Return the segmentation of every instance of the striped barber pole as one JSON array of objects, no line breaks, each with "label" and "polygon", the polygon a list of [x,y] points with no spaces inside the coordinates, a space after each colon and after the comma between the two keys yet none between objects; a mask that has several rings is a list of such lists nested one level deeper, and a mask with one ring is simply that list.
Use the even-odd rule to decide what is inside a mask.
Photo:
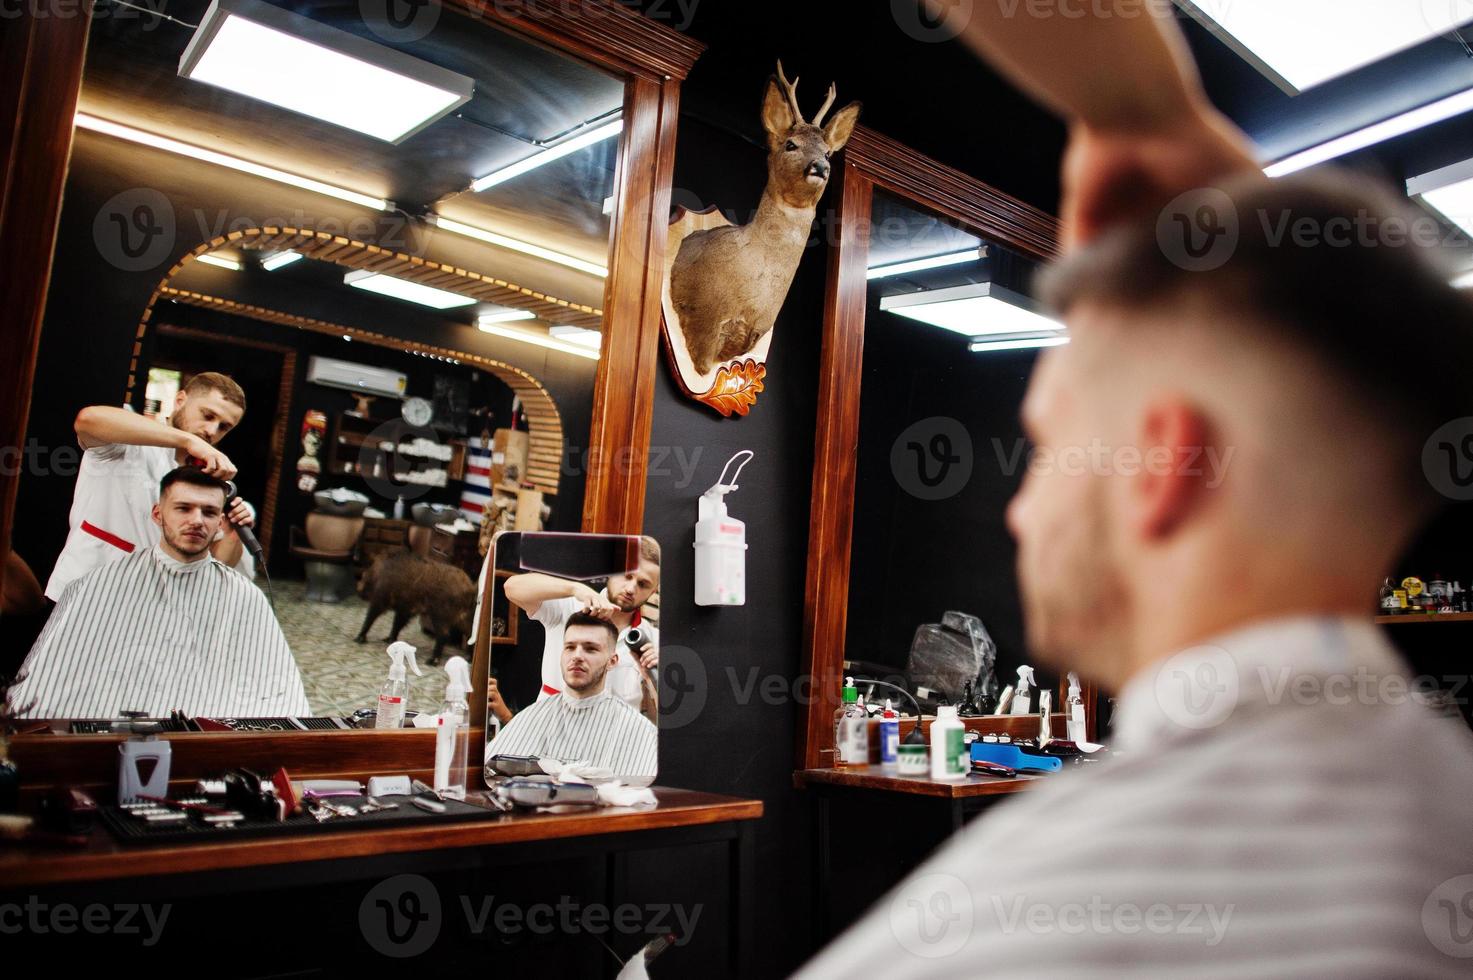
[{"label": "striped barber pole", "polygon": [[491,497],[490,471],[492,459],[491,438],[474,437],[467,440],[467,451],[465,473],[460,509],[467,519],[478,525]]}]

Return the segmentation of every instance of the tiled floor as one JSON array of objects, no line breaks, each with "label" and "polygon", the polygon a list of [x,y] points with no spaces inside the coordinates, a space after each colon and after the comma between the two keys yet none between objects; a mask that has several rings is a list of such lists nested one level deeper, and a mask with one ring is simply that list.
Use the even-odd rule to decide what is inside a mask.
[{"label": "tiled floor", "polygon": [[[305,600],[305,582],[288,580],[274,582],[276,614],[298,664],[314,715],[347,715],[359,708],[374,708],[379,689],[385,681],[390,664],[385,652],[393,613],[387,610],[373,626],[368,643],[354,643],[368,605],[356,594],[335,605]],[[404,628],[399,638],[415,646],[423,677],[409,671],[410,693],[409,710],[433,712],[438,709],[447,679],[442,669],[425,665],[434,648],[434,640],[422,632],[416,619]],[[455,651],[447,647],[441,665]]]}]

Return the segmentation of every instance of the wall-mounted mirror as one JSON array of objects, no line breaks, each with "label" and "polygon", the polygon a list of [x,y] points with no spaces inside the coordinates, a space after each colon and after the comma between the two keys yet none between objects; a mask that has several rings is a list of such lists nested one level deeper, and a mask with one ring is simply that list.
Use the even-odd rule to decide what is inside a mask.
[{"label": "wall-mounted mirror", "polygon": [[[392,638],[416,645],[420,665],[471,652],[475,581],[497,531],[573,530],[608,519],[610,497],[637,512],[638,501],[613,491],[629,474],[600,467],[602,443],[623,440],[649,406],[603,399],[604,372],[654,373],[658,298],[638,303],[639,258],[657,248],[669,162],[653,167],[660,132],[675,124],[661,109],[700,48],[614,4],[594,4],[633,44],[607,53],[576,16],[553,15],[531,23],[489,8],[473,16],[440,3],[416,6],[408,22],[371,17],[357,7],[288,9],[256,0],[191,0],[163,15],[104,0],[90,28],[39,352],[27,444],[38,448],[20,478],[10,569],[26,570],[48,598],[4,622],[2,675],[23,674],[11,701],[24,717],[56,719],[52,731],[100,731],[123,711],[209,719],[232,731],[371,727]],[[237,542],[228,522],[237,505],[192,499],[208,487],[173,486],[191,509],[173,534],[160,478],[192,457],[227,476],[252,514],[259,553]],[[235,576],[174,595],[178,570],[212,554]],[[443,673],[409,674],[411,704],[438,703]],[[85,634],[84,618],[126,607],[150,625],[116,619],[105,634]],[[82,588],[93,572],[126,562],[139,570]],[[206,549],[191,546],[203,532],[221,539]]]},{"label": "wall-mounted mirror", "polygon": [[[808,650],[816,697],[809,709],[800,764],[805,769],[832,765],[833,717],[844,675],[875,678],[903,687],[908,697],[877,686],[869,700],[892,696],[903,716],[928,718],[938,703],[958,705],[983,728],[1036,735],[1038,715],[989,717],[1027,659],[1006,507],[1030,462],[1018,415],[1032,362],[1040,348],[1068,341],[1059,324],[1045,317],[1030,297],[1033,272],[1055,250],[1055,220],[862,127],[844,153],[839,243],[832,265],[826,318],[808,574]],[[1037,712],[1040,690],[1052,690],[1055,713],[1063,714],[1060,679],[1038,671],[1030,707]]]},{"label": "wall-mounted mirror", "polygon": [[496,536],[492,556],[481,576],[476,673],[487,678],[485,759],[492,772],[520,774],[536,760],[563,765],[577,763],[588,777],[612,776],[640,786],[653,782],[657,767],[661,549],[649,536],[509,532]]}]

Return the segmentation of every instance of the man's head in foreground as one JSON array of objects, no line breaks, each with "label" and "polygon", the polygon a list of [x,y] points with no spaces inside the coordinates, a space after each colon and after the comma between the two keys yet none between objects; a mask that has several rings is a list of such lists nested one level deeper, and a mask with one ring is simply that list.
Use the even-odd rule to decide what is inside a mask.
[{"label": "man's head in foreground", "polygon": [[1041,355],[1023,407],[1023,423],[1038,452],[1009,509],[1031,649],[1051,665],[1078,670],[1114,690],[1150,663],[1251,620],[1295,613],[1370,614],[1376,588],[1414,532],[1438,510],[1439,498],[1421,470],[1422,449],[1434,429],[1473,413],[1464,394],[1473,366],[1473,307],[1409,231],[1426,236],[1432,219],[1412,217],[1375,185],[1343,173],[1268,181],[1250,177],[1222,187],[1237,212],[1238,241],[1224,262],[1200,272],[1170,247],[1170,225],[1121,228],[1072,255],[1046,274],[1043,297],[1066,320],[1073,341]]},{"label": "man's head in foreground", "polygon": [[159,499],[152,509],[153,522],[160,527],[164,552],[177,560],[192,561],[204,556],[219,530],[223,519],[226,491],[225,484],[191,466],[182,466],[170,472],[161,480]]},{"label": "man's head in foreground", "polygon": [[602,692],[607,672],[617,661],[617,631],[612,623],[585,613],[574,613],[565,624],[561,665],[565,689],[575,697],[589,697]]}]

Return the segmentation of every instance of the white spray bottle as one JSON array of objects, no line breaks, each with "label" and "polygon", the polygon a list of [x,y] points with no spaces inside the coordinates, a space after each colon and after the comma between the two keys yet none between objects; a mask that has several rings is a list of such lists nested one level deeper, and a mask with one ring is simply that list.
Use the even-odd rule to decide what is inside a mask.
[{"label": "white spray bottle", "polygon": [[[703,493],[698,502],[698,521],[695,527],[695,577],[694,602],[699,605],[743,605],[745,601],[745,552],[747,548],[744,523],[729,516],[724,499],[726,494],[738,489],[736,482],[743,468],[755,456],[751,450],[743,450],[728,460],[717,483]],[[728,483],[725,475],[731,463],[746,456]]]},{"label": "white spray bottle", "polygon": [[396,730],[401,727],[408,707],[408,687],[405,668],[406,659],[416,675],[423,676],[415,659],[416,647],[402,641],[396,641],[386,649],[391,661],[388,677],[379,694],[374,728]]},{"label": "white spray bottle", "polygon": [[1024,664],[1017,669],[1018,678],[1012,704],[1011,715],[1028,715],[1032,713],[1032,688],[1036,686],[1033,668]]},{"label": "white spray bottle", "polygon": [[1067,738],[1077,743],[1086,742],[1086,716],[1081,687],[1077,674],[1069,671],[1068,676],[1068,688],[1066,704],[1066,722]]},{"label": "white spray bottle", "polygon": [[446,663],[445,670],[448,679],[444,701],[438,714],[436,730],[436,747],[433,790],[442,797],[463,800],[467,790],[467,766],[470,728],[468,719],[469,709],[467,698],[471,687],[468,664],[463,657],[454,656]]}]

